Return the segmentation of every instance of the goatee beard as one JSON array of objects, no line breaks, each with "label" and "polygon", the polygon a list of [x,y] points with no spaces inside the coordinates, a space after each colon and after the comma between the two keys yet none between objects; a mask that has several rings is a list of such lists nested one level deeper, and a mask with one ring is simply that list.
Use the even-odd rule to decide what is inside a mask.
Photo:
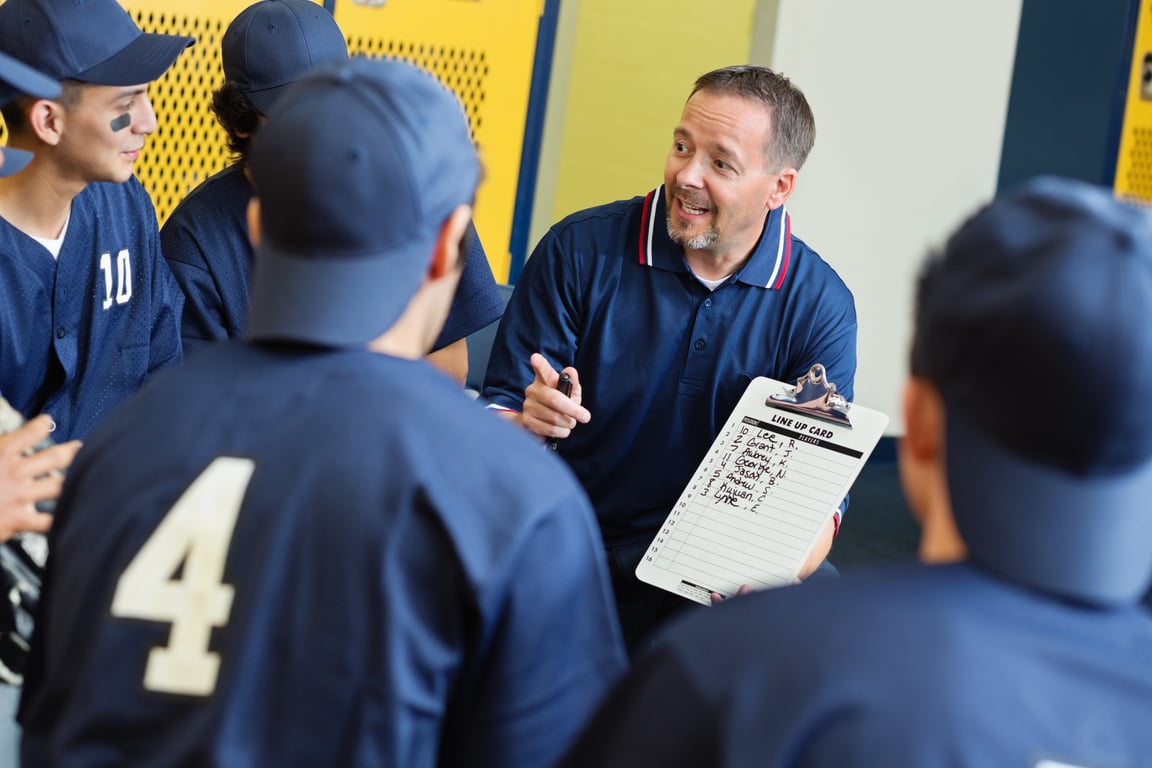
[{"label": "goatee beard", "polygon": [[686,249],[693,250],[701,250],[710,247],[718,240],[719,232],[715,225],[710,226],[705,232],[690,238],[678,231],[672,212],[668,211],[666,219],[668,234],[671,240]]}]

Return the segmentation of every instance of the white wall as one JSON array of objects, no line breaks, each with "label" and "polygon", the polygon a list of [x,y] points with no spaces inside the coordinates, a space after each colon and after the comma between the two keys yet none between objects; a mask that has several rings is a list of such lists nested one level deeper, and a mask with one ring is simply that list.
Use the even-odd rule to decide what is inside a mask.
[{"label": "white wall", "polygon": [[889,434],[903,434],[899,395],[907,368],[913,285],[922,257],[979,204],[990,200],[995,190],[1022,0],[872,0],[864,4],[837,0],[762,0],[762,5],[778,5],[773,40],[753,49],[752,62],[770,65],[795,81],[807,95],[817,119],[817,139],[790,204],[795,233],[829,260],[855,294],[860,329],[855,401],[890,414]]}]

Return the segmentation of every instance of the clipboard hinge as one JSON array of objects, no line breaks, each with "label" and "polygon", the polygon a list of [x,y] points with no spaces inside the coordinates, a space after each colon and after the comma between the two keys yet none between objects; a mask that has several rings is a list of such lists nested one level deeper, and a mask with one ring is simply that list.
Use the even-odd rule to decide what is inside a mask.
[{"label": "clipboard hinge", "polygon": [[807,375],[800,378],[790,392],[778,395],[770,395],[766,405],[782,408],[850,427],[852,426],[848,412],[851,406],[842,394],[838,393],[835,384],[827,379],[826,372],[822,364],[817,363],[812,366]]}]

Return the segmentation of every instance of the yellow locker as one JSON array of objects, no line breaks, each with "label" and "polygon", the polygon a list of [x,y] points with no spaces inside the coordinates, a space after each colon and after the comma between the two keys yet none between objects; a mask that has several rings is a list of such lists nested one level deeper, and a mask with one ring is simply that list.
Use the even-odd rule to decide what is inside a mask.
[{"label": "yellow locker", "polygon": [[1142,2],[1139,8],[1127,94],[1115,172],[1114,189],[1118,196],[1147,205],[1152,205],[1152,2]]},{"label": "yellow locker", "polygon": [[[429,69],[458,94],[467,114],[485,166],[485,177],[477,196],[476,221],[497,281],[507,281],[510,261],[509,245],[542,0],[373,0],[373,4],[336,0],[333,13],[354,54],[404,58]],[[251,0],[204,0],[176,5],[169,0],[124,0],[124,4],[145,31],[192,35],[198,40],[153,87],[150,94],[161,124],[137,164],[137,175],[152,195],[161,223],[191,188],[229,161],[222,133],[209,109],[211,93],[221,83],[220,40],[228,24]]]}]

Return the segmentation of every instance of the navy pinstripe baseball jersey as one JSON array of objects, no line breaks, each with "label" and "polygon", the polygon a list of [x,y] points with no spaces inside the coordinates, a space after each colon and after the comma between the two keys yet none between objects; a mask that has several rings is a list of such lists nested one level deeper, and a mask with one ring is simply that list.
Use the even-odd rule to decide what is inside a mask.
[{"label": "navy pinstripe baseball jersey", "polygon": [[155,211],[146,191],[135,177],[124,183],[91,183],[73,201],[67,231],[57,261],[45,247],[0,218],[0,392],[26,417],[48,412],[58,424],[54,437],[60,441],[84,436],[101,417],[137,389],[151,371],[182,359],[179,322],[184,297],[161,256]]}]

